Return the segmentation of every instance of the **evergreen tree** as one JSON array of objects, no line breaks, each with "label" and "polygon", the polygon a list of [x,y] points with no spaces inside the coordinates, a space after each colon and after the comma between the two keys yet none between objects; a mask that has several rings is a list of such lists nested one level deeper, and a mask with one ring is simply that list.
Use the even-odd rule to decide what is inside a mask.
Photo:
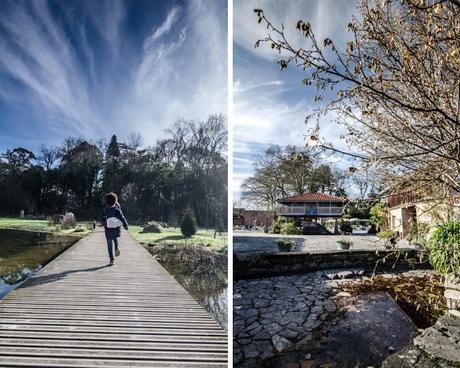
[{"label": "evergreen tree", "polygon": [[181,232],[184,237],[189,238],[196,234],[197,230],[197,222],[195,216],[192,211],[191,209],[187,209],[182,219],[181,224]]},{"label": "evergreen tree", "polygon": [[104,181],[104,190],[107,192],[111,191],[115,192],[119,192],[121,188],[119,174],[119,167],[120,149],[119,144],[117,140],[117,136],[114,134],[111,138],[110,142],[107,147],[106,152],[105,166]]},{"label": "evergreen tree", "polygon": [[110,158],[118,158],[120,155],[120,150],[119,145],[117,141],[117,136],[114,134],[111,138],[111,140],[107,148],[107,156]]}]

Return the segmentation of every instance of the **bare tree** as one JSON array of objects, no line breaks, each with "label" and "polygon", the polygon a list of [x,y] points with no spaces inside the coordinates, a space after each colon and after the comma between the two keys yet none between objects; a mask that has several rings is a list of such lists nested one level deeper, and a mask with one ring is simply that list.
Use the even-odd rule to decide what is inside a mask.
[{"label": "bare tree", "polygon": [[[316,116],[316,123],[309,126],[310,139],[315,140],[320,148],[354,156],[386,173],[386,179],[395,185],[403,177],[405,182],[417,183],[417,187],[435,187],[438,194],[443,195],[452,188],[460,190],[460,2],[455,0],[360,0],[358,7],[359,17],[353,18],[347,26],[353,40],[344,45],[337,46],[330,38],[318,42],[309,22],[297,19],[294,26],[306,39],[304,48],[295,48],[285,35],[284,24],[279,27],[272,24],[261,9],[254,9],[260,23],[264,24],[268,30],[267,37],[256,42],[255,48],[265,42],[280,55],[279,65],[282,70],[293,64],[305,71],[304,85],[316,88],[315,100],[318,104],[318,109],[307,121]],[[320,117],[331,111],[337,115],[336,122],[345,126],[347,143],[356,151],[342,151],[320,138]]]},{"label": "bare tree", "polygon": [[333,169],[330,165],[325,164],[311,156],[308,151],[302,150],[295,146],[288,146],[284,148],[275,145],[268,148],[263,156],[258,156],[254,162],[255,172],[252,176],[244,181],[241,187],[243,200],[268,210],[273,210],[276,202],[279,198],[294,195],[298,195],[308,192],[315,192],[319,191],[343,195],[345,192],[342,186],[344,183],[344,174],[338,169]]},{"label": "bare tree", "polygon": [[39,148],[39,155],[37,156],[37,160],[39,164],[40,164],[44,167],[46,171],[49,171],[57,161],[58,160],[60,155],[60,151],[58,147],[49,147],[44,144],[42,144]]}]

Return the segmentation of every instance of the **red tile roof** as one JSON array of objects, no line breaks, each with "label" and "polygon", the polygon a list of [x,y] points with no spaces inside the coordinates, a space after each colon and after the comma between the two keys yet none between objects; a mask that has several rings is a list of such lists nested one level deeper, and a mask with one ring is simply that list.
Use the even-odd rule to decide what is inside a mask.
[{"label": "red tile roof", "polygon": [[278,200],[277,202],[281,203],[296,202],[345,202],[345,199],[335,196],[330,195],[323,193],[304,193],[304,194],[288,197],[283,198]]}]

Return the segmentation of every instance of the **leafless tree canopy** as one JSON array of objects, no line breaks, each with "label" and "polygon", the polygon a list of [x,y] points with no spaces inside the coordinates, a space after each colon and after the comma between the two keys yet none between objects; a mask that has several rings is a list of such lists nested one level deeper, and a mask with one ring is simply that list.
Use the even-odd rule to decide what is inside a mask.
[{"label": "leafless tree canopy", "polygon": [[288,146],[284,148],[280,146],[275,145],[268,148],[265,152],[263,156],[258,156],[254,164],[255,169],[255,173],[244,181],[242,185],[242,199],[258,207],[269,210],[273,210],[277,200],[283,197],[294,195],[299,195],[308,192],[315,192],[319,191],[342,196],[346,195],[344,188],[348,175],[344,172],[318,160],[307,151],[300,149],[295,146]]},{"label": "leafless tree canopy", "polygon": [[319,137],[320,119],[326,112],[335,112],[337,123],[345,125],[348,133],[346,139],[352,150],[346,153],[359,157],[368,165],[374,165],[379,172],[385,172],[390,183],[396,183],[401,178],[418,186],[436,188],[436,192],[443,195],[451,189],[460,190],[460,137],[460,2],[456,0],[361,0],[358,6],[359,16],[351,20],[347,26],[353,40],[344,45],[336,45],[332,39],[317,40],[309,22],[298,19],[293,25],[306,39],[304,48],[294,48],[285,35],[284,26],[273,25],[261,9],[254,9],[260,23],[264,24],[268,30],[267,38],[255,42],[256,48],[265,42],[280,55],[279,65],[282,70],[292,64],[305,70],[304,85],[316,88],[315,101],[319,102],[317,111],[314,115],[316,123],[309,126],[310,137],[318,142],[321,148],[339,151]]}]

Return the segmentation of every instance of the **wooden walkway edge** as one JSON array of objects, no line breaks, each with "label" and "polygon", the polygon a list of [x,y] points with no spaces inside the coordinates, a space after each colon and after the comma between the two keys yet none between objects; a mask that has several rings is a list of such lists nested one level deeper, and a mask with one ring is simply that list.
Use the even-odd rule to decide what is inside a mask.
[{"label": "wooden walkway edge", "polygon": [[125,232],[120,239],[121,256],[116,258],[114,266],[109,267],[104,233],[98,230],[85,237],[0,301],[0,367],[227,367],[227,334],[208,314],[140,244]]}]

